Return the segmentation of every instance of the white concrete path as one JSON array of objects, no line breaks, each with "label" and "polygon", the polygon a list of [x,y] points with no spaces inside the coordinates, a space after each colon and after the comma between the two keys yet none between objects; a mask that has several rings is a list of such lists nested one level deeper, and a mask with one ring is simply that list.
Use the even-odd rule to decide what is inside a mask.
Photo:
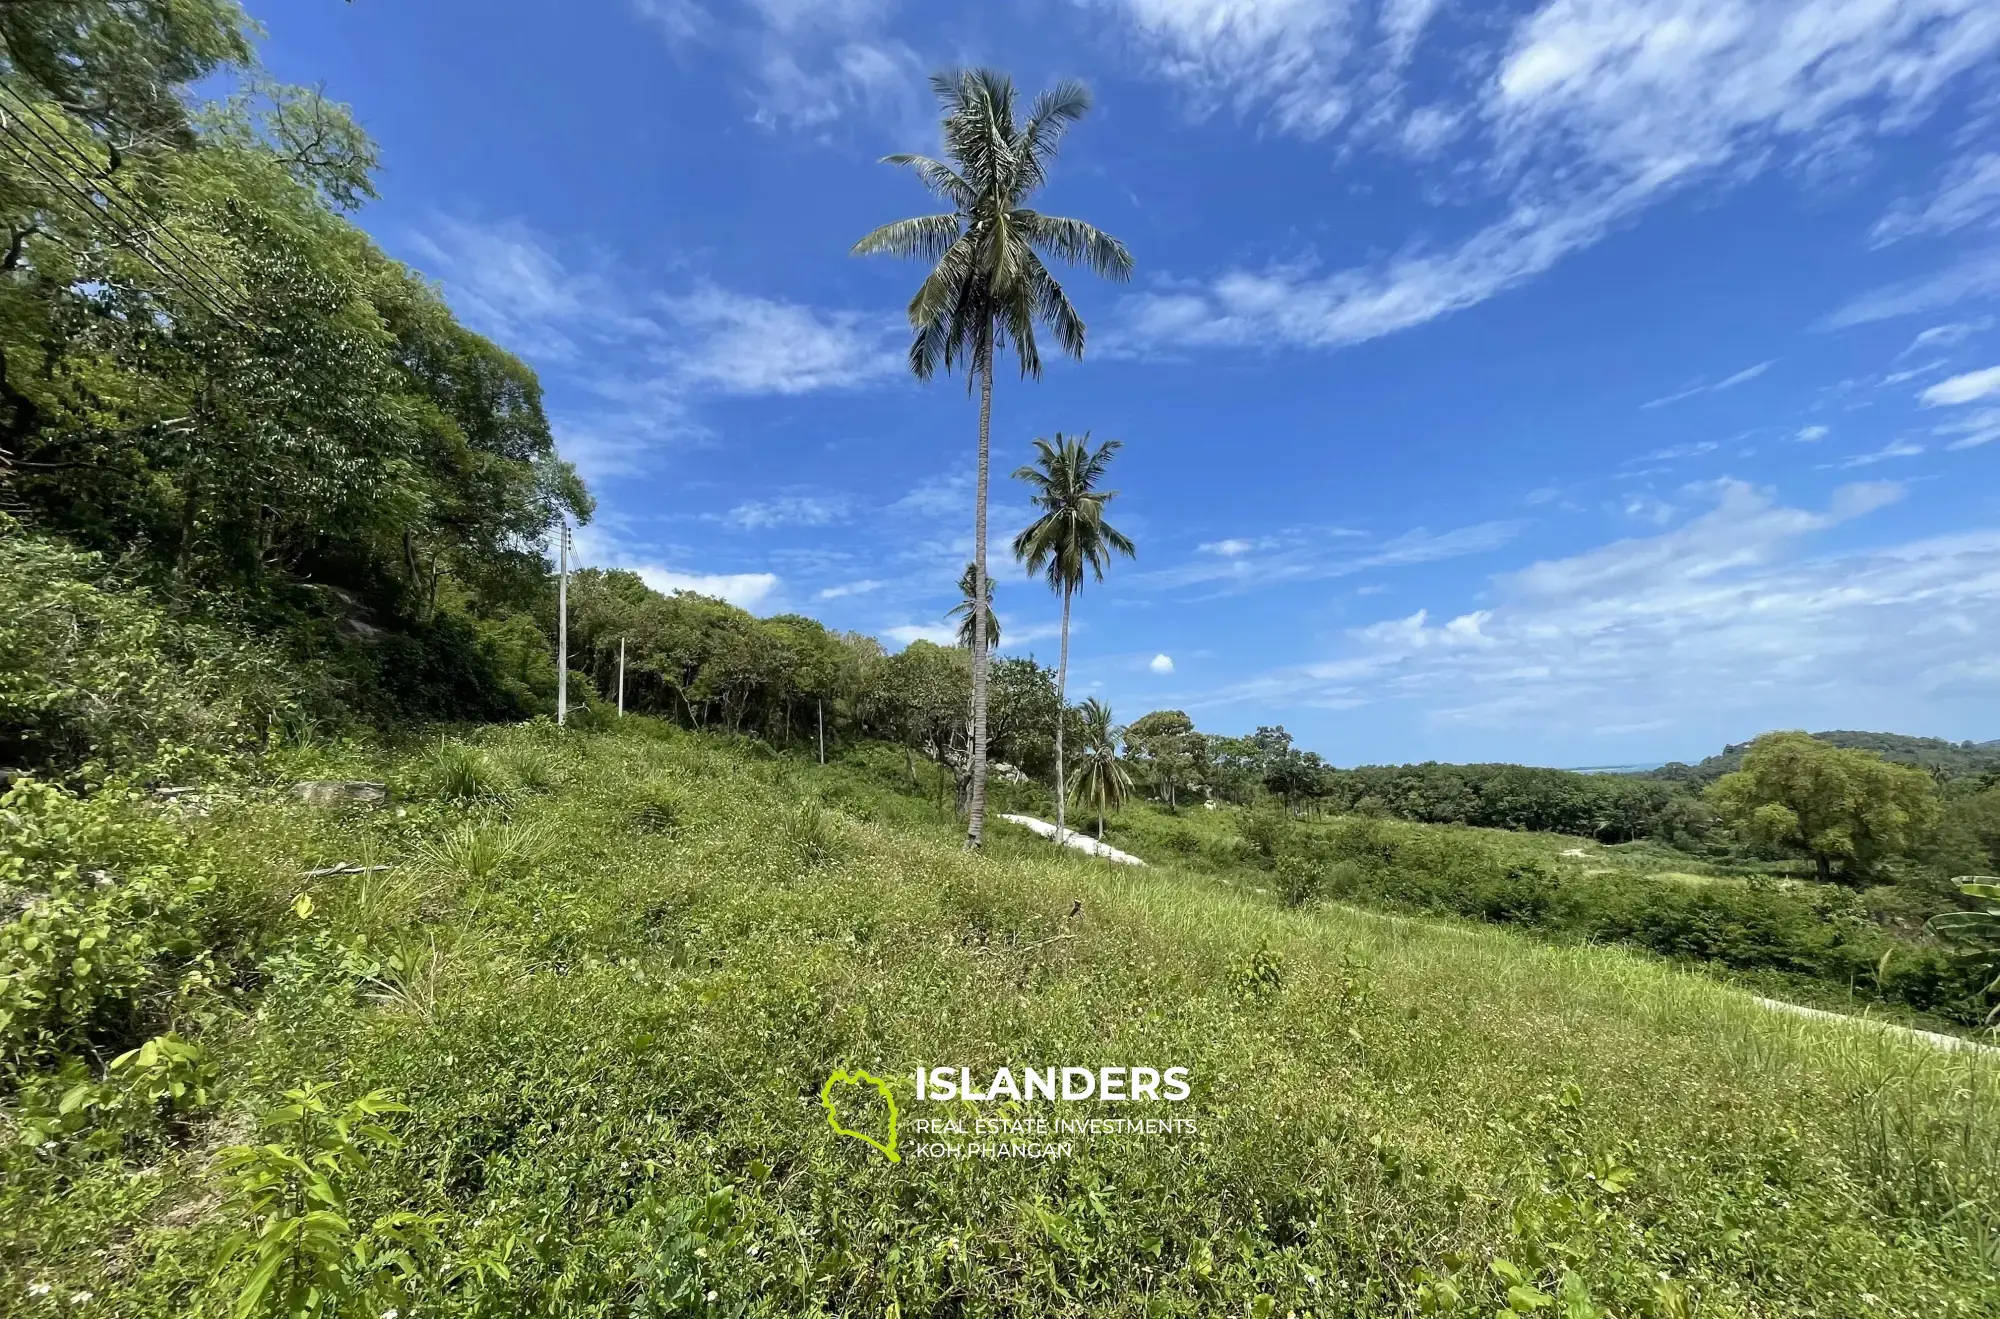
[{"label": "white concrete path", "polygon": [[1836,1013],[1757,996],[1754,1001],[1769,1009],[1793,1014],[1896,1032],[1922,1040],[1935,1047],[1947,1050],[1968,1050],[1984,1053],[2000,1053],[2000,1049],[1962,1037],[1901,1026],[1868,1018]]},{"label": "white concrete path", "polygon": [[[1066,829],[1065,845],[1117,863],[1143,866],[1147,864],[1142,859],[1121,851],[1073,829]],[[1037,818],[1013,814],[1002,814],[999,818],[1026,828],[1044,837],[1053,838],[1057,831],[1055,825]]]}]

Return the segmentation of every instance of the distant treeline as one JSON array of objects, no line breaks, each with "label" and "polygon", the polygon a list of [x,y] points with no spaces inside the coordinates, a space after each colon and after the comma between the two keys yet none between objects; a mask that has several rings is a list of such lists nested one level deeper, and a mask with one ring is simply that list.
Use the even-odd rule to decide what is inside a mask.
[{"label": "distant treeline", "polygon": [[1426,764],[1328,770],[1325,799],[1330,808],[1345,813],[1386,816],[1420,822],[1566,833],[1613,843],[1653,837],[1680,845],[1692,845],[1713,828],[1716,814],[1694,793],[1674,782],[1505,764]]},{"label": "distant treeline", "polygon": [[[1918,766],[1945,778],[1972,777],[2000,772],[2000,740],[1983,742],[1962,741],[1955,743],[1941,739],[1865,731],[1833,730],[1810,734],[1814,739],[1839,747],[1871,752],[1889,761]],[[1750,743],[1727,744],[1722,752],[1695,763],[1674,762],[1627,777],[1705,784],[1741,768]]]}]

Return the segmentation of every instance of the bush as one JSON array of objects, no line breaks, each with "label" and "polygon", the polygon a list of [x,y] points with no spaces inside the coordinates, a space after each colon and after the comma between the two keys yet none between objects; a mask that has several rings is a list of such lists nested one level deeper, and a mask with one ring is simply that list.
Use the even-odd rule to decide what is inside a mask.
[{"label": "bush", "polygon": [[0,929],[0,1069],[16,1072],[79,1053],[110,1053],[131,1047],[166,1028],[175,1001],[204,979],[198,973],[208,960],[210,878],[164,825],[137,817],[129,800],[109,791],[87,801],[46,783],[29,780],[0,797],[0,907],[15,913]]},{"label": "bush", "polygon": [[69,774],[95,763],[91,776],[149,761],[160,774],[198,770],[266,743],[274,728],[304,719],[307,701],[296,666],[271,645],[223,626],[173,614],[141,587],[115,580],[100,558],[48,537],[24,532],[13,518],[0,514],[0,658],[0,765]]},{"label": "bush", "polygon": [[1982,1019],[1981,982],[1954,959],[1933,946],[1900,940],[1874,923],[1860,894],[1816,885],[1792,890],[1767,879],[1690,886],[1631,874],[1583,874],[1554,870],[1534,860],[1515,857],[1470,833],[1371,819],[1343,819],[1323,829],[1296,831],[1280,840],[1276,873],[1287,902],[1322,896],[1358,899],[1410,910],[1515,925],[1555,939],[1628,944],[1676,959],[1706,962],[1741,971],[1773,971],[1810,977],[1970,1024]]}]

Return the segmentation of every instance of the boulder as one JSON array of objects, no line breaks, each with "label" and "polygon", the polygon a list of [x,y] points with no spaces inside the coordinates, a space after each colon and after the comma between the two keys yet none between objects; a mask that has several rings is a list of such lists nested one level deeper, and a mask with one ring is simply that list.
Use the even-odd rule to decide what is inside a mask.
[{"label": "boulder", "polygon": [[374,806],[387,801],[388,792],[385,784],[365,781],[309,780],[294,784],[293,794],[310,806],[333,807],[354,804]]}]

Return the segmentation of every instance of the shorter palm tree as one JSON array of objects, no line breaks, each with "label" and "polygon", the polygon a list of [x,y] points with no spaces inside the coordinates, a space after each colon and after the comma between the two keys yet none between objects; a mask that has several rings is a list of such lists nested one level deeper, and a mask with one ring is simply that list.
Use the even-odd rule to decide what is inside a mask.
[{"label": "shorter palm tree", "polygon": [[[1112,553],[1136,556],[1134,543],[1104,520],[1105,507],[1118,492],[1098,489],[1111,460],[1123,445],[1117,440],[1106,441],[1093,452],[1087,446],[1088,434],[1079,439],[1057,432],[1054,441],[1035,439],[1036,460],[1013,474],[1030,485],[1040,516],[1014,539],[1012,550],[1030,574],[1041,573],[1062,599],[1060,655],[1057,674],[1058,707],[1065,705],[1072,600],[1084,583],[1087,569],[1101,582]],[[1066,823],[1064,810],[1065,754],[1062,720],[1058,720],[1055,739],[1057,841],[1062,839]]]},{"label": "shorter palm tree", "polygon": [[1106,811],[1120,809],[1132,793],[1132,781],[1118,753],[1118,744],[1123,730],[1113,725],[1110,708],[1096,698],[1089,698],[1077,709],[1083,733],[1079,759],[1068,783],[1068,793],[1087,807],[1094,808],[1097,818],[1096,838],[1102,841]]},{"label": "shorter palm tree", "polygon": [[[971,651],[975,645],[975,607],[978,567],[976,563],[968,563],[958,583],[961,601],[946,614],[947,619],[958,619],[957,640],[961,647]],[[990,577],[986,583],[985,634],[988,650],[997,649],[1000,643],[1000,627],[992,606],[994,591]]]}]

